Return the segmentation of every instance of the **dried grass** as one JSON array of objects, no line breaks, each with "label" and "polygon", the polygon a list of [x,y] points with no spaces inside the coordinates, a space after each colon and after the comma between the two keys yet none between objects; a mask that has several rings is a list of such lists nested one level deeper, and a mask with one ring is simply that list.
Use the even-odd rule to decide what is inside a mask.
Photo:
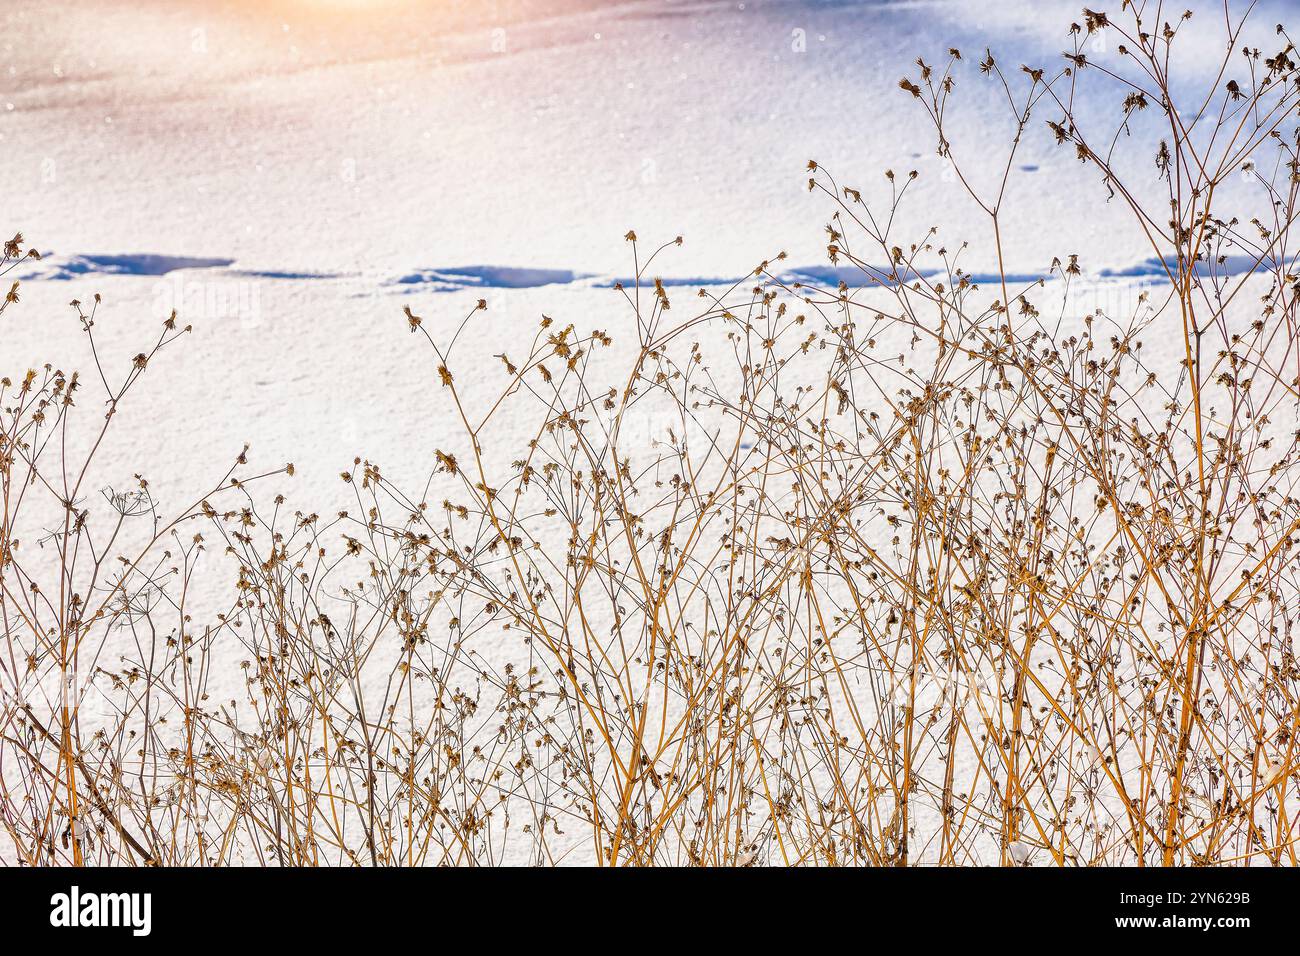
[{"label": "dried grass", "polygon": [[[888,197],[874,204],[812,163],[809,185],[835,203],[828,254],[858,278],[827,289],[790,281],[778,257],[683,321],[648,257],[623,293],[634,321],[618,335],[543,320],[527,348],[486,368],[460,334],[482,319],[477,308],[450,338],[408,309],[407,328],[430,346],[430,382],[463,429],[418,494],[395,487],[374,463],[358,461],[342,476],[355,505],[328,518],[262,499],[243,461],[193,507],[163,518],[145,482],[87,503],[83,462],[65,452],[83,383],[51,368],[2,385],[0,542],[0,819],[23,864],[698,864],[1295,864],[1299,702],[1292,629],[1297,611],[1297,270],[1292,236],[1298,176],[1294,50],[1279,27],[1279,55],[1238,49],[1239,22],[1224,21],[1224,67],[1205,66],[1206,100],[1175,110],[1167,62],[1188,22],[1148,24],[1131,4],[1120,19],[1090,12],[1055,74],[950,58],[901,82],[934,122],[940,154],[988,217],[998,275],[977,284],[932,231],[911,239],[896,234],[912,176],[887,175]],[[1166,275],[1117,314],[1087,310],[1078,259],[1063,254],[1046,282],[1015,283],[1003,263],[1003,199],[1021,140],[1045,121],[1061,146],[1100,172],[1110,201],[1127,205]],[[970,185],[945,125],[960,79],[1005,102],[1012,126],[1003,178],[988,192]],[[227,612],[199,622],[186,609],[192,582],[213,550],[238,568]],[[100,367],[107,430],[135,380],[184,332],[172,320],[116,387]],[[1091,131],[1073,110],[1077,83],[1106,83],[1124,103],[1117,124]],[[1123,173],[1128,128],[1165,129],[1145,181]],[[1241,222],[1218,203],[1245,166],[1266,213]],[[500,375],[496,399],[468,401],[461,381]],[[1090,35],[1123,45],[1103,67],[1086,61]],[[1148,361],[1151,340],[1176,341],[1181,362]],[[215,700],[210,688],[237,665],[239,695]],[[118,534],[146,524],[140,547],[119,558]],[[91,686],[104,706],[92,717],[79,706]],[[21,237],[6,248],[6,265],[22,260]]]}]

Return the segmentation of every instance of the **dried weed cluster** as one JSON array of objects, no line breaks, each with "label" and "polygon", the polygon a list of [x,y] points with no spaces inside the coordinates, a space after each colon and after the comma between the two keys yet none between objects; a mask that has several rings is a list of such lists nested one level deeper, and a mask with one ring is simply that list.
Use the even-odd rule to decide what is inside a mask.
[{"label": "dried weed cluster", "polygon": [[[1126,3],[1122,19],[1088,11],[1055,73],[950,57],[901,81],[934,122],[939,152],[988,217],[998,275],[977,283],[935,233],[897,235],[912,175],[887,174],[885,200],[874,204],[812,164],[809,186],[835,202],[828,251],[846,281],[827,289],[790,281],[777,258],[685,320],[646,260],[622,291],[635,322],[616,335],[543,319],[526,351],[458,363],[478,309],[449,337],[408,309],[408,330],[431,346],[430,379],[463,431],[414,495],[362,460],[342,476],[354,504],[328,516],[261,499],[242,461],[190,510],[161,517],[146,482],[93,499],[63,449],[84,383],[51,368],[2,385],[0,543],[0,813],[13,856],[25,864],[700,864],[1294,864],[1300,699],[1292,626],[1300,609],[1296,299],[1297,77],[1294,49],[1279,26],[1277,53],[1241,47],[1242,23],[1225,18],[1222,65],[1200,66],[1204,100],[1175,104],[1168,64],[1189,21],[1147,22],[1145,5]],[[1099,173],[1111,202],[1126,204],[1164,274],[1118,315],[1087,307],[1078,259],[1063,252],[1044,281],[1016,282],[1002,262],[1003,199],[1022,137],[1043,129]],[[1004,101],[1013,128],[1002,178],[989,191],[970,184],[943,117],[956,108],[959,78]],[[208,552],[235,564],[238,586],[223,614],[194,620],[186,596]],[[172,320],[119,386],[100,371],[108,427],[135,379],[183,332]],[[1119,123],[1085,122],[1074,106],[1078,83],[1106,84],[1121,105]],[[461,377],[500,376],[495,400],[466,399]],[[1128,136],[1155,131],[1156,155],[1134,162]],[[1241,193],[1260,211],[1240,218],[1218,206]],[[1087,59],[1097,35],[1116,46],[1102,65]],[[122,556],[117,538],[139,525],[141,546]],[[28,512],[58,517],[31,531]],[[95,313],[77,310],[93,343]]]}]

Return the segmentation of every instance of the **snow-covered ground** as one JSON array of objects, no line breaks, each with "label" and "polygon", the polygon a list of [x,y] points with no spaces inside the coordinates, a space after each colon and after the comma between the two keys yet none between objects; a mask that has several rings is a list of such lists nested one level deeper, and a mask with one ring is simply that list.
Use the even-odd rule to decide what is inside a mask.
[{"label": "snow-covered ground", "polygon": [[[949,46],[1006,46],[1006,60],[1055,60],[1077,8],[930,2],[712,2],[705,0],[441,2],[282,0],[270,3],[51,3],[5,11],[4,52],[8,73],[2,120],[6,217],[61,254],[153,253],[233,259],[240,268],[293,273],[370,272],[383,276],[479,264],[607,272],[628,267],[620,238],[631,226],[647,237],[687,236],[690,250],[670,266],[680,274],[733,274],[780,247],[819,262],[821,211],[804,190],[803,166],[814,157],[850,183],[877,182],[884,167],[933,169],[933,138],[896,84],[918,55],[940,62]],[[1020,163],[1037,168],[1010,211],[1014,252],[1036,253],[1031,224],[1046,215],[1079,219],[1076,242],[1099,233],[1094,196],[1037,187],[1073,165],[1036,136]],[[973,89],[971,111],[957,120],[964,132],[987,130],[1001,104]],[[930,208],[953,205],[938,175],[923,182]],[[1145,251],[1133,241],[1109,249],[1107,265],[1125,265]],[[945,226],[958,227],[970,211],[944,208]]]},{"label": "snow-covered ground", "polygon": [[[123,466],[147,471],[163,493],[190,494],[248,440],[256,464],[298,463],[300,494],[318,495],[356,453],[421,472],[440,426],[409,404],[433,366],[404,333],[403,305],[447,323],[485,296],[502,330],[546,313],[592,325],[615,324],[624,313],[608,281],[633,271],[624,232],[634,227],[647,245],[685,236],[656,266],[661,274],[702,280],[735,278],[783,248],[793,267],[824,266],[827,201],[807,191],[805,164],[814,157],[845,183],[871,191],[886,167],[921,170],[911,205],[918,228],[941,221],[946,241],[973,240],[968,267],[988,267],[986,226],[935,158],[933,133],[896,83],[918,55],[940,62],[950,46],[997,49],[1007,63],[1053,61],[1077,12],[1071,3],[812,2],[681,0],[503,0],[499,2],[372,0],[269,0],[265,2],[53,2],[5,7],[3,24],[0,172],[5,181],[4,229],[21,230],[48,259],[24,272],[23,301],[0,325],[0,366],[10,374],[39,363],[86,368],[89,357],[66,302],[103,294],[97,326],[108,361],[123,368],[173,306],[196,331],[151,371],[116,428]],[[1003,217],[1012,270],[1038,275],[1055,255],[1079,252],[1089,270],[1128,270],[1151,254],[1089,173],[1037,134],[1026,141]],[[988,139],[1005,126],[997,98],[973,88],[952,123],[969,165],[993,169]]]},{"label": "snow-covered ground", "polygon": [[[503,0],[499,2],[347,0],[119,4],[57,1],[5,7],[1,34],[0,171],[6,189],[1,228],[22,232],[47,258],[22,268],[22,301],[0,318],[0,375],[47,363],[90,371],[90,352],[67,302],[102,295],[95,326],[106,366],[123,374],[173,307],[195,331],[151,367],[116,421],[98,480],[119,486],[138,470],[149,477],[165,508],[179,508],[211,486],[246,441],[254,469],[296,463],[293,497],[305,509],[329,512],[341,493],[337,475],[356,455],[380,461],[396,478],[418,482],[453,424],[421,405],[435,373],[432,356],[407,334],[402,308],[409,305],[436,328],[458,321],[482,296],[491,310],[477,335],[488,357],[544,313],[586,328],[629,329],[630,316],[610,282],[635,271],[624,233],[634,227],[646,248],[685,236],[655,262],[655,273],[691,283],[728,282],[782,249],[792,270],[824,268],[829,200],[806,189],[809,158],[879,199],[886,169],[916,170],[903,235],[940,223],[942,242],[971,241],[966,268],[991,268],[988,224],[936,157],[934,131],[897,83],[919,55],[940,63],[954,45],[976,58],[987,45],[1007,64],[1058,62],[1075,4],[777,0]],[[1142,274],[1151,250],[1098,182],[1038,126],[1018,152],[1002,223],[1008,269],[1028,276],[1044,274],[1052,257],[1078,253],[1087,271]],[[960,162],[978,180],[998,173],[1006,106],[985,86],[970,85],[946,122]]]},{"label": "snow-covered ground", "polygon": [[[381,461],[392,475],[418,481],[450,424],[420,407],[435,364],[407,333],[402,308],[409,305],[436,329],[459,320],[481,296],[491,309],[477,337],[489,357],[544,313],[586,328],[629,328],[628,312],[610,283],[634,272],[625,232],[634,227],[646,248],[685,236],[656,261],[655,273],[693,284],[729,281],[783,249],[791,271],[826,268],[827,198],[806,189],[809,158],[879,200],[886,168],[920,171],[903,218],[903,236],[939,223],[941,242],[971,241],[966,268],[992,268],[989,225],[936,156],[934,132],[898,82],[919,55],[940,64],[954,45],[976,60],[990,46],[1004,65],[1057,63],[1077,7],[1071,2],[980,3],[871,0],[501,0],[497,2],[370,0],[103,3],[56,0],[0,12],[0,173],[6,186],[2,228],[22,232],[47,258],[20,268],[22,301],[0,318],[0,375],[47,363],[90,371],[90,354],[68,302],[103,294],[96,325],[105,364],[122,375],[173,307],[195,331],[153,365],[122,412],[104,456],[106,484],[146,473],[167,508],[199,495],[248,441],[254,468],[296,463],[295,498],[309,509],[331,509],[339,471],[357,455]],[[1002,217],[1007,269],[1024,276],[1044,275],[1052,257],[1078,253],[1085,271],[1111,286],[1144,281],[1152,252],[1120,203],[1108,203],[1098,178],[1036,124],[1017,154]],[[984,183],[1002,170],[1007,108],[988,84],[967,84],[945,122],[966,174]],[[1135,124],[1127,151],[1154,189],[1147,130]],[[1266,3],[1253,19],[1267,35],[1277,11]],[[1112,87],[1094,107],[1113,106]]]}]

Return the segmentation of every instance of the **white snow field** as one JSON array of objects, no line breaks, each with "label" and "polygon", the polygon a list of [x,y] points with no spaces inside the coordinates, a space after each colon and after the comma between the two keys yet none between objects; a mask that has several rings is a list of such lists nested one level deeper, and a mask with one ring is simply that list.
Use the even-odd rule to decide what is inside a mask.
[{"label": "white snow field", "polygon": [[[88,357],[67,301],[103,294],[98,324],[108,363],[130,359],[173,306],[195,334],[150,371],[115,429],[126,460],[152,477],[163,497],[196,488],[247,440],[256,465],[296,461],[299,494],[320,494],[354,453],[420,472],[441,425],[420,415],[393,379],[416,380],[433,368],[403,334],[402,305],[449,322],[483,295],[505,328],[547,314],[598,324],[614,322],[619,301],[597,277],[627,276],[633,267],[623,233],[634,227],[647,245],[686,237],[658,266],[666,276],[732,279],[784,248],[792,265],[824,265],[826,203],[806,190],[804,168],[814,157],[842,181],[868,189],[887,167],[921,171],[910,208],[943,225],[945,241],[972,240],[971,267],[987,266],[985,225],[935,159],[934,135],[897,82],[918,54],[939,61],[949,47],[995,48],[1006,62],[1050,60],[1078,12],[1071,3],[711,2],[700,0],[445,2],[275,0],[256,3],[74,2],[10,5],[4,10],[0,157],[6,230],[20,231],[49,258],[23,282],[23,302],[0,325],[0,365],[9,374],[40,363],[85,368]],[[1007,259],[1016,272],[1042,273],[1054,255],[1078,252],[1089,271],[1129,269],[1150,254],[1097,182],[1043,134],[1025,142],[1006,212]],[[985,139],[1003,127],[1002,105],[973,87],[953,125],[977,168]]]},{"label": "white snow field", "polygon": [[[150,370],[114,430],[125,461],[150,475],[164,499],[200,486],[248,441],[254,465],[298,464],[297,495],[320,496],[355,453],[422,474],[441,425],[413,407],[411,385],[434,368],[404,333],[403,305],[448,324],[485,296],[499,334],[544,312],[587,327],[627,321],[609,281],[633,272],[624,232],[634,227],[646,246],[686,238],[656,263],[656,274],[728,282],[783,249],[792,267],[824,266],[828,202],[805,188],[809,158],[870,195],[886,168],[920,171],[909,207],[917,229],[940,223],[943,242],[971,241],[966,268],[990,268],[987,224],[936,159],[933,132],[897,82],[920,54],[935,63],[954,45],[974,55],[991,45],[1005,63],[1057,61],[1076,4],[1052,3],[509,0],[502,2],[344,0],[119,4],[57,1],[3,10],[0,172],[5,184],[4,229],[22,232],[48,258],[21,272],[23,301],[0,324],[0,367],[9,374],[43,363],[86,369],[89,357],[67,301],[103,294],[97,325],[107,362],[124,366],[174,306],[195,332]],[[1044,274],[1053,255],[1078,254],[1089,273],[1138,271],[1151,252],[1098,182],[1040,128],[1021,146],[1004,215],[1007,263],[1014,273]],[[987,147],[1006,126],[1004,104],[972,85],[950,133],[966,166],[988,176],[1000,171]]]}]

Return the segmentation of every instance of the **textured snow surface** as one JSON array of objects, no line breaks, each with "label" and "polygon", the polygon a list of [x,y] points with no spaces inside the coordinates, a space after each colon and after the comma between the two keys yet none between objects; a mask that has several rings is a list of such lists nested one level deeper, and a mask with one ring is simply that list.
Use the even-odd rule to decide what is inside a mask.
[{"label": "textured snow surface", "polygon": [[[823,205],[806,192],[803,168],[814,157],[845,183],[870,191],[886,167],[921,170],[916,208],[959,238],[980,239],[975,211],[941,176],[932,133],[896,82],[919,55],[941,63],[952,45],[976,57],[990,44],[1006,65],[1058,63],[1075,3],[790,2],[685,0],[502,2],[291,0],[231,3],[53,3],[8,6],[3,15],[4,102],[0,106],[0,169],[6,181],[5,219],[24,228],[40,248],[66,255],[159,255],[232,258],[244,269],[291,273],[376,270],[397,275],[480,264],[611,273],[628,268],[620,238],[629,227],[648,239],[687,238],[686,252],[664,268],[682,275],[732,275],[783,248],[800,264],[821,261]],[[1005,215],[1009,259],[1026,269],[1043,267],[1041,223],[1068,224],[1069,241],[1098,249],[1092,268],[1125,268],[1149,253],[1074,158],[1036,134],[1025,143]],[[1004,107],[987,87],[970,86],[952,138],[972,169],[1005,126]]]},{"label": "textured snow surface", "polygon": [[[254,467],[299,466],[293,497],[305,507],[328,512],[354,454],[379,460],[391,475],[422,479],[433,449],[452,429],[420,397],[432,386],[434,362],[407,332],[401,309],[409,305],[436,329],[459,321],[480,297],[490,305],[477,342],[488,361],[545,313],[583,328],[630,329],[630,318],[614,283],[635,271],[624,233],[634,227],[646,248],[684,236],[654,267],[688,301],[691,286],[732,281],[784,249],[790,275],[829,284],[842,277],[824,258],[830,202],[806,188],[810,157],[870,197],[888,196],[883,169],[917,170],[902,235],[941,223],[940,242],[971,242],[963,264],[977,275],[994,267],[988,224],[936,159],[934,133],[897,82],[919,55],[940,64],[954,45],[974,59],[991,46],[1005,65],[1058,62],[1076,3],[801,2],[684,0],[309,1],[108,3],[52,1],[4,8],[0,41],[0,173],[5,181],[4,229],[20,230],[48,257],[23,267],[23,301],[0,319],[0,374],[45,363],[90,371],[90,354],[67,302],[103,293],[96,326],[106,367],[124,372],[173,307],[195,332],[152,366],[122,411],[103,459],[105,483],[143,470],[168,506],[201,493],[247,440]],[[1151,250],[1090,171],[1036,127],[1018,152],[1002,219],[1007,265],[1018,282],[1045,274],[1052,257],[1077,253],[1089,275],[1117,284],[1151,280]],[[1005,106],[988,87],[969,82],[949,123],[954,148],[971,177],[985,185],[1001,175]],[[1135,129],[1131,152],[1148,168],[1147,131]],[[1255,19],[1267,34],[1275,11],[1266,6]]]}]

